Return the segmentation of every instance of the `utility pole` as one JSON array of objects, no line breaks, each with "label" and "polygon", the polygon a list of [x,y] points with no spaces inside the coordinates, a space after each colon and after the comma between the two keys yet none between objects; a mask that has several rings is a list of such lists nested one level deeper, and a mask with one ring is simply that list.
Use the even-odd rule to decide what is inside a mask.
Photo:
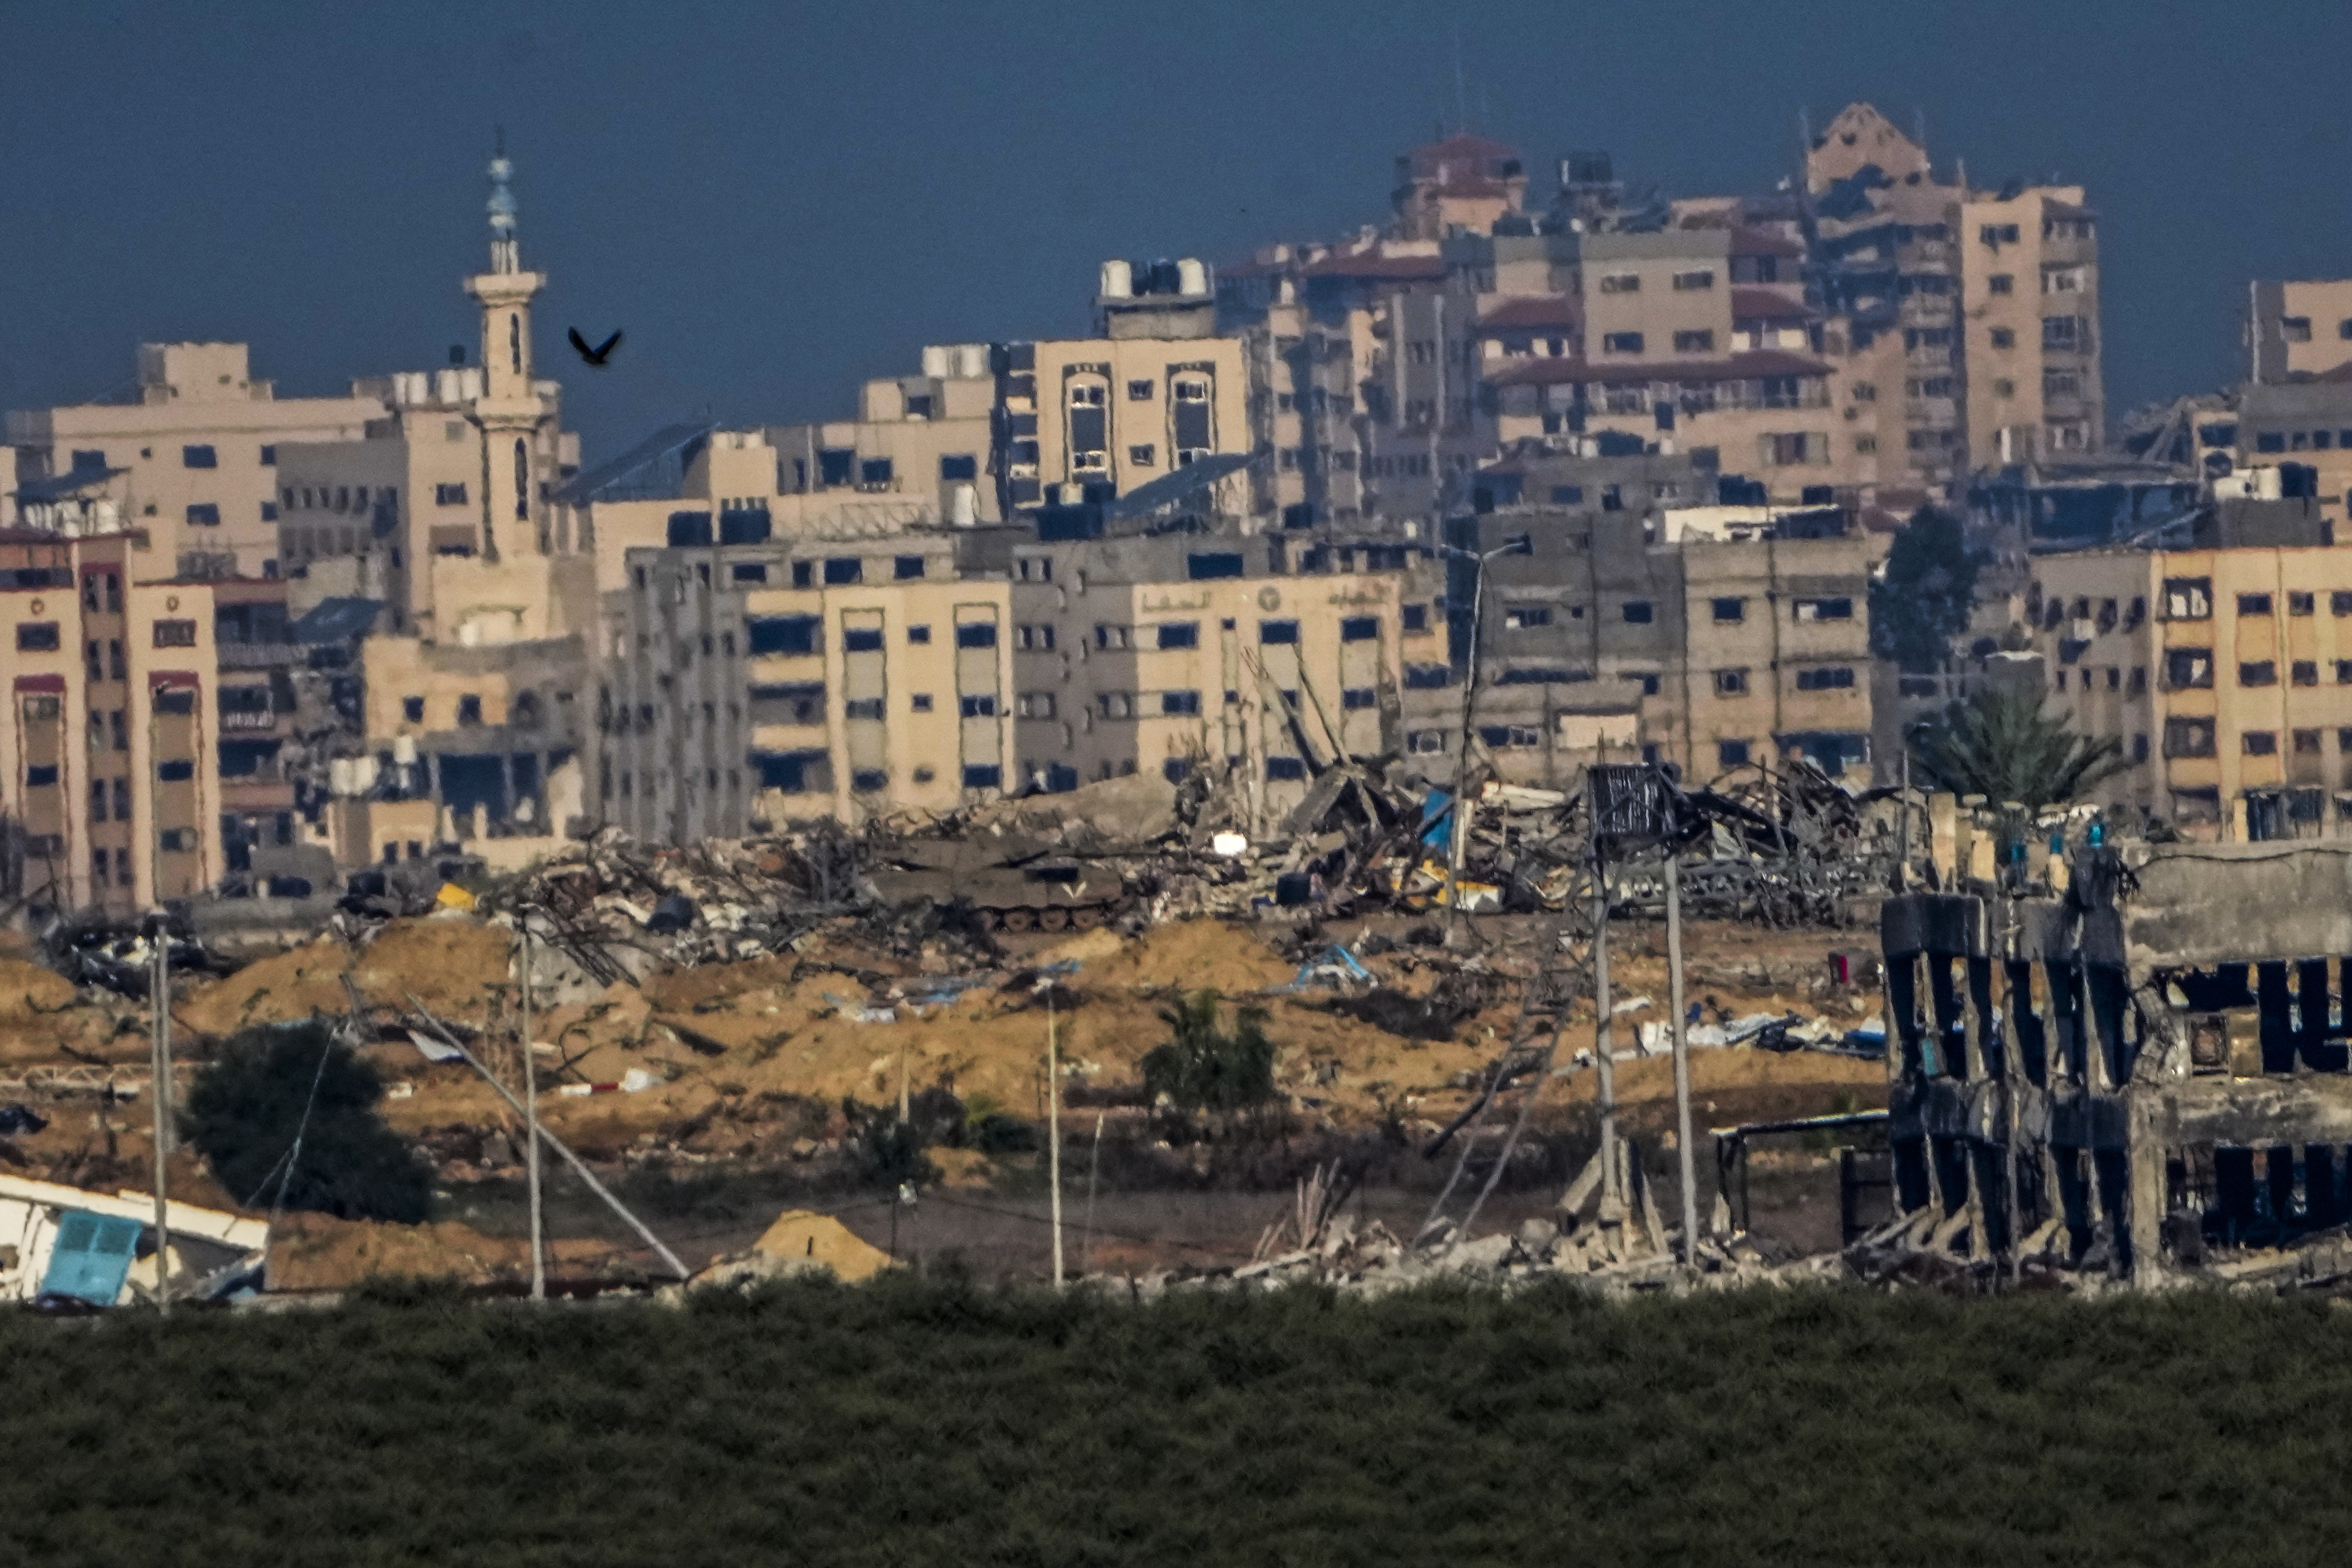
[{"label": "utility pole", "polygon": [[1670,840],[1666,847],[1665,870],[1666,908],[1674,1072],[1683,1219],[1685,1266],[1696,1266],[1696,1181],[1681,916],[1678,849]]},{"label": "utility pole", "polygon": [[1612,1004],[1608,948],[1609,900],[1605,882],[1605,864],[1600,854],[1596,834],[1593,901],[1594,932],[1592,950],[1596,1017],[1595,1055],[1597,1071],[1603,1209],[1611,1210],[1622,1200],[1617,1161],[1616,1111],[1613,1084],[1613,1040]]},{"label": "utility pole", "polygon": [[170,1030],[169,935],[165,916],[159,912],[149,920],[152,945],[151,1095],[154,1151],[154,1214],[156,1279],[156,1297],[160,1314],[169,1315],[168,1159],[171,1145],[172,1061]]},{"label": "utility pole", "polygon": [[546,1294],[545,1257],[541,1154],[536,1102],[536,1079],[532,1033],[532,946],[527,910],[520,916],[520,947],[521,1071],[523,1079],[528,1145],[526,1165],[527,1174],[532,1301],[544,1301]]},{"label": "utility pole", "polygon": [[1050,1204],[1054,1285],[1057,1291],[1065,1286],[1065,1272],[1061,1178],[1061,1140],[1058,1111],[1060,1099],[1055,1009],[1050,978],[1046,987],[1048,1019],[1048,1082],[1046,1086],[1049,1126],[1049,1158]]}]

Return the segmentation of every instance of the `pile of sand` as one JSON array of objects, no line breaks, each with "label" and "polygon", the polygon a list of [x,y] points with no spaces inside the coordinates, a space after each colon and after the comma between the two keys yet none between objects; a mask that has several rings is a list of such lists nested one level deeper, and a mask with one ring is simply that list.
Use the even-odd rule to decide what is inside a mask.
[{"label": "pile of sand", "polygon": [[488,1017],[492,994],[509,984],[513,933],[453,915],[394,921],[357,953],[328,936],[258,961],[181,999],[174,1015],[186,1027],[205,1034],[226,1035],[250,1025],[298,1021],[320,1016],[341,1017],[351,1006],[341,978],[348,969],[364,1001],[407,1009],[411,992],[438,1016],[478,1024]]},{"label": "pile of sand", "polygon": [[778,1266],[784,1275],[824,1270],[844,1283],[856,1283],[891,1267],[889,1253],[865,1240],[827,1213],[814,1213],[806,1208],[786,1208],[751,1246],[751,1256]]},{"label": "pile of sand", "polygon": [[[269,1284],[272,1291],[318,1291],[347,1289],[369,1278],[455,1279],[473,1284],[529,1278],[529,1244],[521,1238],[494,1238],[457,1222],[404,1225],[338,1219],[317,1214],[279,1215],[273,1238],[269,1260]],[[612,1271],[628,1260],[604,1242],[583,1240],[551,1240],[551,1270],[567,1276]]]}]

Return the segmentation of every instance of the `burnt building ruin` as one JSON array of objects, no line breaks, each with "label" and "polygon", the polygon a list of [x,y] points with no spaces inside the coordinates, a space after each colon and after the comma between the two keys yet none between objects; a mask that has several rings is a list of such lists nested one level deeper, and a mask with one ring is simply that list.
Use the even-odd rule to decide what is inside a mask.
[{"label": "burnt building ruin", "polygon": [[2005,1267],[2034,1255],[2140,1285],[2217,1266],[2242,1278],[2268,1249],[2287,1249],[2352,1219],[2352,842],[2125,845],[2078,850],[2055,880],[2063,892],[2012,898],[1979,881],[1973,892],[1915,893],[1887,899],[1881,912],[1890,1040],[1890,1136],[1900,1223],[1885,1239],[1979,1266]]}]

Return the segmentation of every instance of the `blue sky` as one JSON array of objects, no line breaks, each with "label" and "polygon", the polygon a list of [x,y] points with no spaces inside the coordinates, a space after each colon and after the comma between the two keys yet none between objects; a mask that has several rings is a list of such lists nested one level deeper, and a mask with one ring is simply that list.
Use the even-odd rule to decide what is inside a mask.
[{"label": "blue sky", "polygon": [[[2017,173],[2084,183],[2104,218],[2107,367],[2114,410],[2234,377],[2248,278],[2352,274],[2352,213],[2336,65],[2352,52],[2352,6],[2277,0],[2231,12],[2159,1],[2133,7],[2026,4],[1421,4],[949,5],[187,5],[87,1],[2,7],[0,232],[8,239],[0,318],[0,405],[37,406],[121,389],[141,339],[244,338],[283,393],[336,391],[352,375],[435,365],[474,331],[457,277],[482,264],[482,164],[500,123],[517,163],[526,262],[552,274],[539,321],[541,364],[560,370],[592,462],[662,422],[704,411],[743,423],[845,413],[859,377],[909,370],[920,344],[1079,330],[1103,256],[1238,256],[1264,239],[1328,236],[1384,216],[1393,156],[1446,118],[1522,146],[1539,172],[1570,147],[1610,149],[1623,177],[1675,193],[1765,188],[1794,167],[1801,110],[1820,124],[1852,98],[1871,99],[1986,185]],[[629,333],[605,374],[566,363],[562,328]]]}]

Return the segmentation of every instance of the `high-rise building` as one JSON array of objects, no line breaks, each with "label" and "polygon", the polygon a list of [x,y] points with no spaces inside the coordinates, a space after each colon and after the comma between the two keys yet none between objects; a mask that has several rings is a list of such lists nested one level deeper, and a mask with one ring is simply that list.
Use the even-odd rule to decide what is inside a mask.
[{"label": "high-rise building", "polygon": [[9,722],[0,726],[0,859],[14,895],[33,910],[59,915],[92,909],[118,921],[207,889],[222,873],[214,589],[208,581],[142,576],[152,558],[131,530],[77,537],[42,530],[11,529],[0,534],[0,650],[5,650]]}]

